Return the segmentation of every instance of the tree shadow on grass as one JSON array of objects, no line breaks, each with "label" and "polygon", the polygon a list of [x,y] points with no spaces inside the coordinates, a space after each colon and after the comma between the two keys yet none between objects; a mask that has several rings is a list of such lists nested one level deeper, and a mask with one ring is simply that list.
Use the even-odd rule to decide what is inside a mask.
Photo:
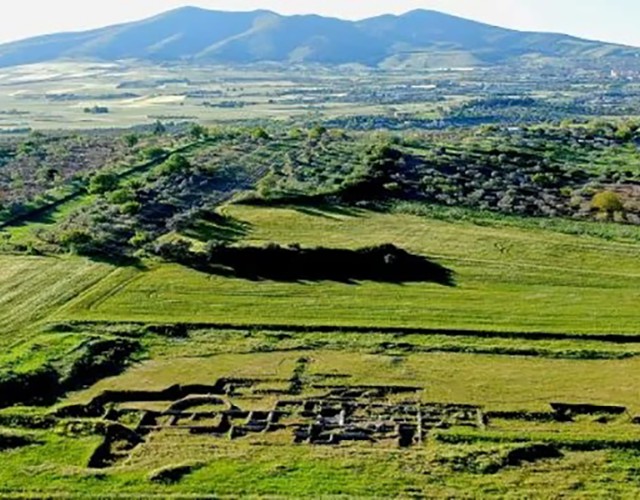
[{"label": "tree shadow on grass", "polygon": [[182,231],[184,235],[204,242],[213,241],[218,241],[226,243],[233,243],[243,239],[250,233],[252,225],[248,223],[228,216],[219,214],[213,211],[206,211],[201,214],[199,219],[191,224],[184,230]]},{"label": "tree shadow on grass", "polygon": [[453,271],[422,256],[412,254],[391,244],[353,250],[346,249],[286,247],[271,245],[264,247],[233,247],[221,246],[211,249],[205,259],[191,259],[187,264],[200,271],[210,274],[256,281],[296,282],[300,283],[309,282],[331,281],[350,284],[366,281],[400,284],[407,283],[427,282],[451,287],[456,285]]}]

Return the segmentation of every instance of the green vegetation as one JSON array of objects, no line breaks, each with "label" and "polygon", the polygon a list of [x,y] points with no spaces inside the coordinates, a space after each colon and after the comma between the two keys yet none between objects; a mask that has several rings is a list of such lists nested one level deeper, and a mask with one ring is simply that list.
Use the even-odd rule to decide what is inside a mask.
[{"label": "green vegetation", "polygon": [[90,193],[95,194],[102,194],[113,191],[117,188],[119,183],[118,178],[114,173],[106,172],[100,172],[91,177],[88,189]]},{"label": "green vegetation", "polygon": [[614,214],[617,212],[622,212],[624,208],[623,202],[617,194],[610,191],[605,191],[598,193],[593,197],[592,203],[592,207],[607,215],[608,219],[613,219]]},{"label": "green vegetation", "polygon": [[[428,497],[491,496],[636,497],[639,490],[640,401],[636,381],[640,372],[640,165],[637,90],[629,80],[612,83],[588,65],[578,77],[532,60],[546,69],[384,73],[344,67],[328,73],[246,67],[242,73],[227,70],[158,68],[152,81],[146,68],[103,69],[95,86],[80,88],[66,77],[23,79],[47,66],[8,70],[0,94],[0,128],[39,125],[51,111],[36,105],[44,101],[73,126],[108,128],[147,122],[132,130],[9,134],[0,142],[0,376],[0,496],[123,496]],[[1,113],[4,106],[16,107],[31,114]],[[19,100],[3,94],[25,88]],[[261,120],[278,113],[282,121]]]},{"label": "green vegetation", "polygon": [[[287,339],[282,335],[212,330],[189,333],[189,342],[156,337],[150,352],[152,358],[114,379],[108,379],[68,400],[71,405],[87,401],[104,390],[139,390],[143,380],[145,390],[163,389],[174,383],[209,383],[219,377],[261,377],[268,387],[295,372],[301,355],[309,358],[302,376],[302,395],[311,390],[309,384],[338,375],[331,384],[365,384],[388,383],[425,387],[422,401],[482,403],[490,420],[487,430],[443,429],[436,431],[425,446],[404,450],[391,445],[349,444],[338,446],[294,445],[285,431],[233,439],[165,430],[140,446],[126,463],[108,469],[86,469],[89,458],[102,439],[100,431],[82,430],[79,419],[59,422],[60,431],[30,430],[32,444],[11,450],[2,472],[4,492],[24,488],[22,468],[39,463],[45,457],[50,466],[33,473],[29,491],[36,494],[150,494],[264,494],[317,495],[318,488],[326,494],[375,495],[397,495],[399,491],[459,495],[470,488],[481,493],[507,493],[511,487],[535,496],[546,494],[548,477],[558,478],[552,488],[570,494],[580,481],[579,491],[599,495],[611,491],[610,481],[633,468],[638,433],[625,415],[614,417],[609,423],[595,422],[599,416],[579,416],[572,423],[547,421],[549,400],[573,399],[581,394],[581,402],[626,404],[631,413],[640,409],[637,393],[628,381],[637,371],[637,359],[621,361],[558,360],[473,354],[368,353],[344,342],[359,339],[369,343],[368,335],[333,334],[334,349],[318,347],[324,334],[306,334],[308,354],[286,350]],[[540,421],[524,421],[508,416],[517,411],[539,416]],[[620,495],[635,492],[635,482],[617,482]],[[255,342],[271,340],[274,351],[259,353]],[[264,394],[248,403],[257,409],[272,398]],[[248,404],[239,393],[235,398],[238,404]],[[231,353],[249,347],[251,352]],[[136,403],[151,408],[152,403]]]},{"label": "green vegetation", "polygon": [[277,243],[309,246],[326,245],[336,248],[354,248],[394,241],[409,251],[432,258],[455,272],[457,287],[449,289],[430,284],[406,284],[402,286],[371,282],[354,285],[327,282],[307,283],[256,282],[211,276],[176,265],[155,266],[130,280],[130,272],[120,273],[123,285],[111,280],[101,283],[89,293],[65,307],[57,316],[62,319],[122,320],[233,324],[283,324],[347,326],[370,326],[515,331],[607,333],[637,333],[636,310],[638,269],[637,244],[608,242],[598,238],[569,236],[539,229],[521,229],[517,227],[483,227],[472,224],[437,221],[409,215],[396,215],[357,210],[290,208],[260,208],[233,206],[225,209],[225,214],[250,230],[244,241],[252,244]]},{"label": "green vegetation", "polygon": [[0,259],[0,323],[2,330],[0,337],[0,345],[5,348],[22,338],[33,325],[53,312],[71,299],[79,296],[114,271],[110,266],[78,259],[3,255]]},{"label": "green vegetation", "polygon": [[123,339],[111,339],[104,337],[60,334],[54,335],[39,336],[22,344],[0,357],[0,399],[2,406],[9,406],[17,403],[50,404],[67,391],[88,385],[94,381],[109,375],[116,374],[126,366],[129,358],[138,348],[137,343]]}]

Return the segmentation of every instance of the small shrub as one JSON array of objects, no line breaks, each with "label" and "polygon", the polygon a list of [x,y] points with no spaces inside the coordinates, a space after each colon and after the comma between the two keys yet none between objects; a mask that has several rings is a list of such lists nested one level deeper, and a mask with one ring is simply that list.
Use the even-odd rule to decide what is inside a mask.
[{"label": "small shrub", "polygon": [[199,462],[197,463],[188,463],[168,466],[152,471],[149,475],[149,481],[162,484],[173,484],[177,483],[189,474],[199,469],[205,465]]},{"label": "small shrub", "polygon": [[189,134],[193,139],[197,140],[201,140],[207,137],[208,136],[208,132],[206,128],[201,125],[197,124],[193,124],[189,130]]},{"label": "small shrub", "polygon": [[166,150],[160,147],[149,147],[144,150],[142,154],[143,154],[144,158],[148,160],[155,160],[162,157],[167,154]]},{"label": "small shrub", "polygon": [[140,139],[139,136],[134,133],[130,133],[132,134],[127,134],[123,137],[123,141],[128,148],[133,148],[138,144]]},{"label": "small shrub", "polygon": [[158,175],[170,175],[184,173],[188,172],[191,168],[191,164],[183,155],[179,154],[173,154],[163,163],[156,168],[155,171]]},{"label": "small shrub", "polygon": [[114,190],[119,186],[119,181],[118,177],[114,173],[108,172],[99,172],[91,177],[89,184],[89,192],[92,194],[103,194]]},{"label": "small shrub", "polygon": [[309,130],[308,135],[309,140],[315,141],[319,140],[327,134],[327,129],[324,127],[319,125],[314,127]]},{"label": "small shrub", "polygon": [[124,189],[119,189],[109,194],[108,201],[114,204],[121,205],[133,201],[135,197],[134,193],[130,189],[122,188]]},{"label": "small shrub", "polygon": [[257,140],[267,140],[271,139],[270,135],[268,133],[265,129],[261,127],[257,127],[251,131],[251,135],[252,139]]},{"label": "small shrub", "polygon": [[131,201],[121,205],[120,208],[121,213],[127,215],[133,215],[137,214],[140,210],[142,206],[139,202]]},{"label": "small shrub", "polygon": [[93,237],[86,231],[82,229],[68,229],[58,236],[58,241],[61,246],[73,253],[83,254],[89,251],[93,248]]},{"label": "small shrub", "polygon": [[619,195],[610,191],[603,191],[594,195],[591,205],[595,209],[607,215],[607,217],[612,218],[615,213],[623,211],[624,207],[623,203]]},{"label": "small shrub", "polygon": [[178,262],[183,263],[188,262],[192,259],[191,250],[191,246],[187,241],[182,240],[171,242],[165,242],[157,244],[154,249],[155,253],[163,259],[172,262]]}]

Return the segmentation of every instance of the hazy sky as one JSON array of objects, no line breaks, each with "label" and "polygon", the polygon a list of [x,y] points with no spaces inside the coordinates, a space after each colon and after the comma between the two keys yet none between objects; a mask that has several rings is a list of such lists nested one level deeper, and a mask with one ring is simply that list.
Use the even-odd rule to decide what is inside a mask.
[{"label": "hazy sky", "polygon": [[14,1],[0,0],[0,42],[46,33],[87,29],[141,18],[184,5],[195,5],[207,8],[225,10],[241,10],[268,9],[285,14],[298,13],[315,13],[353,19],[357,19],[388,12],[399,13],[418,8],[434,9],[498,25],[520,29],[561,32],[589,38],[620,42],[640,46],[640,30],[637,25],[640,18],[640,0],[190,0],[18,0]]}]

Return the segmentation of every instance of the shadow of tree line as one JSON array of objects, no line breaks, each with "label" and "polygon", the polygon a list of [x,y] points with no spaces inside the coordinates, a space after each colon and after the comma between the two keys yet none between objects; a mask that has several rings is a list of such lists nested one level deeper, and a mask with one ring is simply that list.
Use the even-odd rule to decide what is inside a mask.
[{"label": "shadow of tree line", "polygon": [[226,215],[222,215],[212,210],[204,210],[200,212],[198,219],[193,221],[183,229],[182,233],[186,236],[205,242],[208,241],[218,241],[226,243],[233,243],[243,238],[249,234],[251,227],[249,223],[235,219]]},{"label": "shadow of tree line", "polygon": [[177,262],[206,273],[255,281],[268,280],[285,282],[322,281],[332,281],[352,284],[361,281],[370,281],[392,283],[429,282],[447,286],[455,286],[454,273],[449,269],[420,255],[414,255],[392,244],[387,244],[353,250],[318,247],[314,248],[304,248],[298,245],[283,246],[272,244],[260,247],[254,246],[229,246],[223,243],[209,244],[205,252],[192,252],[185,242],[166,243],[157,249],[157,253],[166,260]]}]

